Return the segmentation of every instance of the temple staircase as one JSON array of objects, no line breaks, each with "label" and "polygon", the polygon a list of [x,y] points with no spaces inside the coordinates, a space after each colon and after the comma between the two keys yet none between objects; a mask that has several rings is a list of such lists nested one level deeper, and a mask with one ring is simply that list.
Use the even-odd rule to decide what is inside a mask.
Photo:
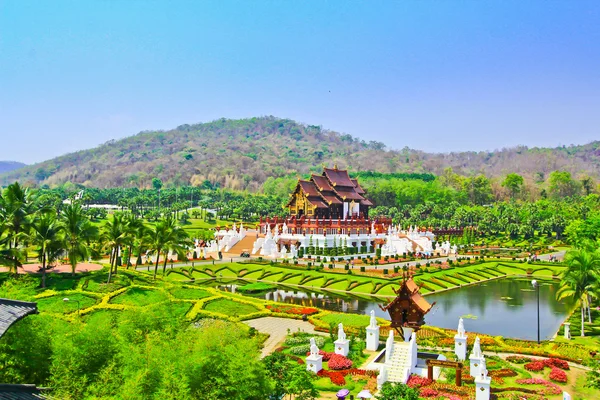
[{"label": "temple staircase", "polygon": [[251,232],[247,232],[244,238],[243,238],[236,243],[229,249],[225,249],[225,252],[235,256],[239,256],[245,250],[250,253],[252,251],[254,243],[256,239],[255,233]]},{"label": "temple staircase", "polygon": [[391,358],[387,364],[386,362],[388,381],[405,384],[407,382],[410,375],[412,361],[411,353],[410,342],[394,342],[393,352]]}]

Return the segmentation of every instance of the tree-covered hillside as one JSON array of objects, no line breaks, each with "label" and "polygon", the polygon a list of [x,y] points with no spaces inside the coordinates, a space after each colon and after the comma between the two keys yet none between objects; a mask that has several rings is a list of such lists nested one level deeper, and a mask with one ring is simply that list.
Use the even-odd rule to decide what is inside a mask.
[{"label": "tree-covered hillside", "polygon": [[337,164],[354,172],[371,171],[386,173],[400,173],[405,172],[441,174],[445,168],[452,167],[454,171],[466,175],[485,174],[490,177],[500,177],[514,171],[533,181],[543,181],[554,170],[570,171],[575,177],[585,174],[600,177],[600,143],[551,149],[522,147],[494,152],[472,152],[433,154],[406,148],[399,150],[387,150],[383,143],[373,141],[367,142],[348,135],[326,130],[319,126],[301,124],[291,120],[272,117],[262,117],[237,120],[221,119],[207,123],[180,126],[170,131],[148,131],[117,141],[112,141],[93,149],[83,150],[4,174],[0,178],[0,184],[5,185],[17,180],[30,184],[58,185],[69,181],[91,187],[150,187],[155,176],[168,185],[202,185],[206,180],[226,188],[258,190],[267,178],[319,172],[323,164]]}]

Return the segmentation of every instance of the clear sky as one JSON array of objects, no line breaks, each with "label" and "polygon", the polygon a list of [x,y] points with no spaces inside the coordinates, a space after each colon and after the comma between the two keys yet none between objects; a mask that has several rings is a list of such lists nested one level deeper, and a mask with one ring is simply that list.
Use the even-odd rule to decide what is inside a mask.
[{"label": "clear sky", "polygon": [[551,146],[585,143],[600,138],[600,1],[506,1],[306,1],[221,1],[146,1],[124,0],[86,1],[0,0],[0,159],[33,163],[147,130],[172,128],[182,124],[208,121],[222,117],[232,118],[275,115],[385,143],[392,148],[410,147],[429,151],[490,150],[518,145]]}]

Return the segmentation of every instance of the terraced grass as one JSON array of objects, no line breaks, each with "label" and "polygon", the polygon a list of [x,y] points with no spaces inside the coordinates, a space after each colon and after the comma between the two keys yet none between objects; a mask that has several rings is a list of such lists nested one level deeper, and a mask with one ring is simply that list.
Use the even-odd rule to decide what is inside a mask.
[{"label": "terraced grass", "polygon": [[365,315],[353,314],[332,314],[325,315],[319,319],[323,321],[328,324],[334,324],[337,326],[340,322],[346,327],[358,328],[362,328],[368,325],[370,321],[370,316]]}]

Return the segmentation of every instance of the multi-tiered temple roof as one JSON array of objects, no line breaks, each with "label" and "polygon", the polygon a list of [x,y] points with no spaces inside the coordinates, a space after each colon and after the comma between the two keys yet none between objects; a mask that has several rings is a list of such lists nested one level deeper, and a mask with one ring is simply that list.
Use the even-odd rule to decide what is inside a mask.
[{"label": "multi-tiered temple roof", "polygon": [[333,169],[324,168],[322,175],[312,175],[309,180],[299,180],[290,200],[286,206],[289,210],[291,215],[299,218],[303,216],[315,218],[346,219],[362,217],[367,218],[369,209],[373,204],[364,197],[365,193],[356,180],[349,177],[347,170],[339,170],[336,165]]}]

